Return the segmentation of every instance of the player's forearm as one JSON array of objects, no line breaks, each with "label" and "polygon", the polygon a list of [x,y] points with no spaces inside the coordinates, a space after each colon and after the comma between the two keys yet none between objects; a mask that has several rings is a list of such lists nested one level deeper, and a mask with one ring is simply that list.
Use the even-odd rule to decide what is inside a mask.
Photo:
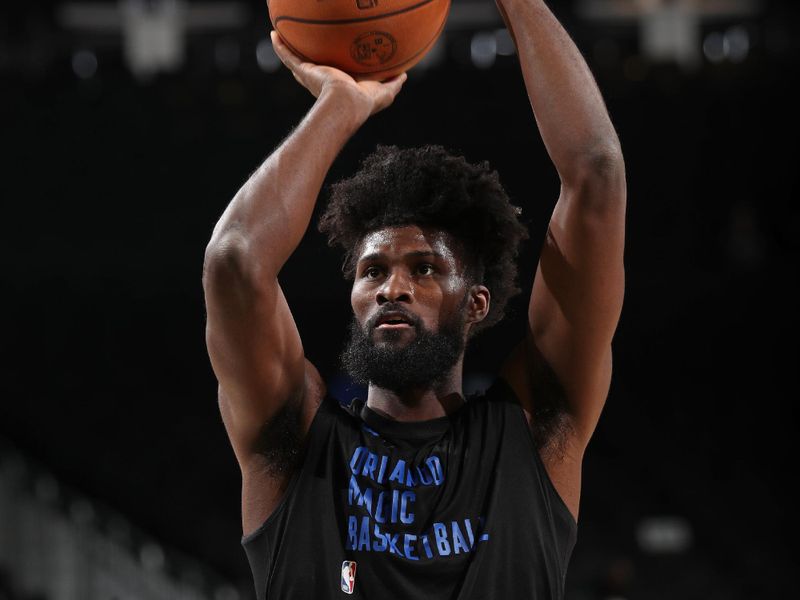
[{"label": "player's forearm", "polygon": [[307,115],[292,133],[266,160],[240,189],[216,225],[206,256],[235,253],[238,258],[247,262],[247,270],[259,277],[275,276],[300,242],[309,224],[320,189],[334,160],[347,141],[363,122],[363,118],[354,110],[347,94],[334,90],[321,95]]},{"label": "player's forearm", "polygon": [[622,163],[619,141],[596,83],[579,50],[543,0],[497,0],[498,5],[514,38],[525,83],[540,133],[550,156],[563,182],[568,183],[584,175],[587,165],[601,166],[605,169]]}]

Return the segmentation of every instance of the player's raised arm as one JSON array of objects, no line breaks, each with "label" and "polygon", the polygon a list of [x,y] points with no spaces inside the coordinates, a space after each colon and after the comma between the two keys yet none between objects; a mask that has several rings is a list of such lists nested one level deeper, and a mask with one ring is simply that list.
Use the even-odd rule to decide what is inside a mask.
[{"label": "player's raised arm", "polygon": [[[234,197],[217,224],[206,250],[203,279],[207,309],[207,344],[212,366],[219,382],[220,409],[246,482],[255,459],[262,468],[264,455],[280,456],[281,445],[295,442],[305,435],[325,388],[313,366],[306,361],[298,331],[277,280],[278,273],[301,240],[309,223],[318,194],[331,164],[347,140],[370,115],[390,105],[405,79],[404,75],[385,83],[367,82],[357,83],[341,71],[300,61],[273,36],[274,48],[298,81],[318,97],[312,109],[289,137],[269,156]],[[244,511],[245,528],[260,521],[262,515],[248,515],[246,497]],[[259,511],[269,510],[269,499],[259,498]],[[279,429],[284,437],[270,434]],[[287,438],[285,432],[290,425],[292,430]]]},{"label": "player's raised arm", "polygon": [[570,508],[577,514],[581,456],[597,423],[609,389],[611,373],[611,343],[621,311],[624,285],[623,257],[626,190],[624,166],[620,144],[594,78],[576,46],[542,0],[496,0],[515,41],[528,94],[543,141],[561,179],[561,193],[551,219],[534,282],[528,313],[529,329],[526,342],[512,355],[504,371],[531,415],[537,412],[537,375],[543,372],[542,360],[549,364],[563,390],[563,407],[569,430],[560,459],[550,461],[547,468]]}]

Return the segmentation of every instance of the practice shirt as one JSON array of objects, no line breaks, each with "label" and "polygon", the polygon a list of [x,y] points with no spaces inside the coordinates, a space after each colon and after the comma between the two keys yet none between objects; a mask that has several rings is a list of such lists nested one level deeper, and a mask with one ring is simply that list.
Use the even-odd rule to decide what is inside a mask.
[{"label": "practice shirt", "polygon": [[325,397],[310,427],[304,459],[289,484],[282,501],[262,526],[242,540],[252,571],[258,599],[358,599],[554,600],[563,598],[567,565],[576,539],[576,523],[552,484],[535,447],[524,413],[511,388],[500,378],[484,394],[467,400],[458,410],[448,416],[420,422],[399,422],[383,417],[356,399],[347,408],[331,397]]}]

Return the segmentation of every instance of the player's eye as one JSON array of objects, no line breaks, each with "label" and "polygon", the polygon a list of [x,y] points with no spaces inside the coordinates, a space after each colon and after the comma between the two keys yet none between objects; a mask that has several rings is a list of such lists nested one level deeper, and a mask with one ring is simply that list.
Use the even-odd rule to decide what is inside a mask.
[{"label": "player's eye", "polygon": [[428,263],[424,263],[419,266],[417,270],[419,274],[424,275],[432,275],[435,271],[434,266]]},{"label": "player's eye", "polygon": [[375,266],[370,266],[365,269],[362,274],[364,278],[372,279],[376,278],[381,275],[381,269]]}]

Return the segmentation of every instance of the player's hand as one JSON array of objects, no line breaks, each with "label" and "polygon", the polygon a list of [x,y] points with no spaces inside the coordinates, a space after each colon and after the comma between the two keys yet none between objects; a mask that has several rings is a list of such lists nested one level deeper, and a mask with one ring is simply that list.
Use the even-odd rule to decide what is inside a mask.
[{"label": "player's hand", "polygon": [[272,31],[270,35],[274,50],[285,66],[290,69],[297,81],[306,88],[317,98],[325,91],[349,94],[355,102],[358,110],[364,111],[366,118],[391,105],[406,79],[407,75],[403,73],[383,82],[368,80],[356,80],[345,72],[335,68],[304,61],[289,49],[283,42],[277,32]]}]

